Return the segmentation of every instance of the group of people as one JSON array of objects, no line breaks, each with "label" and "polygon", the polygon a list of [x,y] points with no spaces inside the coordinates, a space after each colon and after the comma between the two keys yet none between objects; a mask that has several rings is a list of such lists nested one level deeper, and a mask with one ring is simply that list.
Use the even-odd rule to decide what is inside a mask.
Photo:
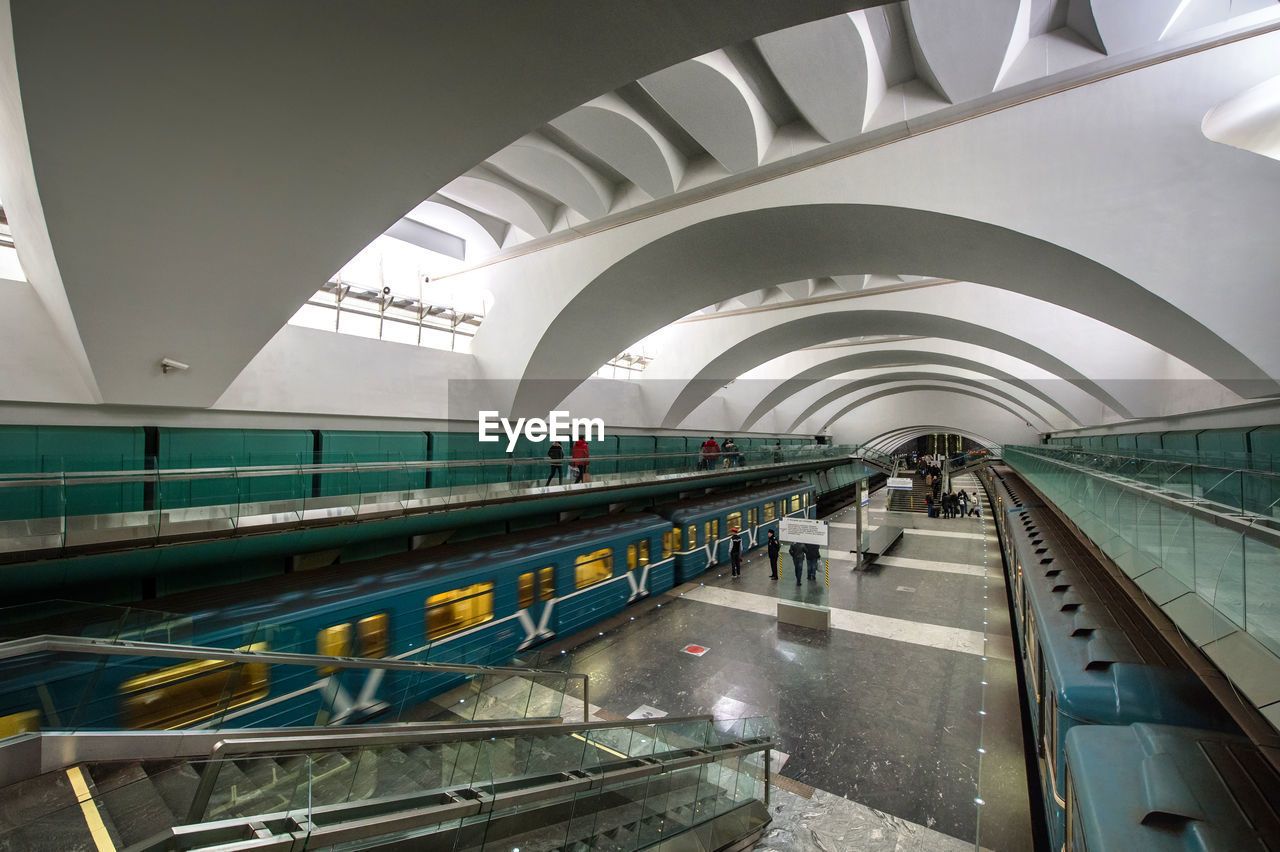
[{"label": "group of people", "polygon": [[[571,450],[572,459],[570,463],[571,473],[571,482],[575,483],[590,481],[589,466],[589,448],[586,440],[580,438],[573,443]],[[563,468],[564,450],[561,442],[557,441],[551,444],[547,454],[550,461],[550,472],[544,487],[549,486],[553,478],[558,478],[559,484],[563,485]]]},{"label": "group of people", "polygon": [[980,505],[975,496],[971,497],[962,489],[958,492],[950,491],[944,494],[939,493],[940,488],[935,490],[934,495],[926,495],[926,505],[929,517],[952,518],[970,516],[981,516]]},{"label": "group of people", "polygon": [[746,462],[745,456],[731,437],[726,437],[723,444],[718,443],[714,437],[709,437],[701,446],[697,470],[713,470],[722,459],[724,468],[744,466]]},{"label": "group of people", "polygon": [[[788,550],[793,562],[797,586],[802,584],[802,574],[807,563],[807,579],[812,580],[817,579],[817,571],[820,558],[820,547],[816,544],[803,544],[793,541]],[[731,577],[741,576],[742,552],[742,542],[739,528],[730,529],[730,549]],[[769,530],[767,534],[766,552],[769,560],[771,571],[771,579],[775,580],[779,579],[778,564],[782,546],[774,530]]]}]

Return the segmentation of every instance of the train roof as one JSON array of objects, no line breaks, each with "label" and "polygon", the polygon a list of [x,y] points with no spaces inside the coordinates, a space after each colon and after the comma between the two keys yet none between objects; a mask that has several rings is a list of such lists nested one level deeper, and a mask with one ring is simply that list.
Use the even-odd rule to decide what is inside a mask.
[{"label": "train roof", "polygon": [[681,523],[723,510],[738,507],[746,503],[809,491],[810,487],[807,483],[797,480],[790,480],[768,485],[719,493],[691,499],[658,508],[659,514],[677,523]]},{"label": "train roof", "polygon": [[1086,848],[1093,852],[1148,850],[1152,852],[1224,852],[1248,849],[1280,850],[1280,778],[1248,739],[1209,731],[1160,725],[1136,724],[1128,726],[1076,726],[1067,735],[1068,764]]}]

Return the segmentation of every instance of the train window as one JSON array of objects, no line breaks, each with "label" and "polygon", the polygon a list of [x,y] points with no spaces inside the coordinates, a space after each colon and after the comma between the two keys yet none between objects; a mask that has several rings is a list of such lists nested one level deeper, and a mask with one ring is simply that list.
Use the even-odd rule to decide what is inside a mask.
[{"label": "train window", "polygon": [[1069,852],[1085,852],[1086,846],[1080,822],[1079,811],[1079,804],[1075,794],[1075,790],[1070,765],[1067,765],[1064,770],[1065,778],[1065,798],[1067,802],[1065,816],[1065,837],[1064,848]]},{"label": "train window", "polygon": [[[266,697],[270,688],[269,666],[265,663],[250,663],[242,664],[217,660],[198,660],[171,666],[129,679],[119,687],[121,715],[127,727],[142,729],[173,729],[211,718],[220,713],[240,707]],[[267,651],[267,643],[256,643],[240,650]]]},{"label": "train window", "polygon": [[39,730],[39,711],[29,710],[0,716],[0,739],[26,732],[34,732]]},{"label": "train window", "polygon": [[777,502],[778,512],[779,516],[785,516],[787,513],[787,504],[785,499]]},{"label": "train window", "polygon": [[727,515],[726,524],[728,530],[736,529],[742,529],[742,512],[734,512]]},{"label": "train window", "polygon": [[757,526],[759,522],[758,518],[759,516],[758,508],[748,509],[747,518],[748,527],[753,528]]},{"label": "train window", "polygon": [[432,640],[444,637],[493,619],[493,582],[484,582],[430,596],[426,603],[427,638]]},{"label": "train window", "polygon": [[790,512],[799,512],[801,507],[799,495],[792,495],[790,499]]},{"label": "train window", "polygon": [[718,518],[705,523],[704,528],[704,539],[706,543],[716,543],[719,539],[719,527]]},{"label": "train window", "polygon": [[691,524],[686,529],[687,547],[691,550],[697,547],[697,530],[696,525]]},{"label": "train window", "polygon": [[639,557],[638,564],[642,567],[648,565],[650,561],[649,540],[645,539],[639,542]]},{"label": "train window", "polygon": [[675,528],[671,531],[663,534],[663,554],[664,558],[668,557],[675,551],[681,549],[681,532],[679,528]]},{"label": "train window", "polygon": [[604,548],[582,555],[575,558],[576,574],[576,588],[580,589],[609,579],[613,574],[613,557],[611,548]]},{"label": "train window", "polygon": [[518,609],[524,609],[530,607],[534,602],[534,572],[528,572],[521,575],[518,579]]},{"label": "train window", "polygon": [[774,502],[771,501],[764,504],[763,508],[764,514],[764,522],[770,522],[776,520],[777,516],[777,508]]},{"label": "train window", "polygon": [[539,570],[539,592],[541,601],[545,603],[555,598],[555,566],[547,566]]},{"label": "train window", "polygon": [[627,571],[634,571],[637,566],[637,543],[632,543],[627,546]]},{"label": "train window", "polygon": [[803,494],[803,507],[808,508],[810,504],[810,495],[808,491]]},{"label": "train window", "polygon": [[[317,654],[325,656],[348,656],[351,652],[352,629],[350,622],[325,628],[317,633],[316,642]],[[339,669],[327,666],[317,668],[321,677],[335,674]]]},{"label": "train window", "polygon": [[371,658],[381,658],[385,656],[388,649],[389,633],[389,616],[385,613],[380,613],[362,619],[356,624],[359,653],[360,657]]}]

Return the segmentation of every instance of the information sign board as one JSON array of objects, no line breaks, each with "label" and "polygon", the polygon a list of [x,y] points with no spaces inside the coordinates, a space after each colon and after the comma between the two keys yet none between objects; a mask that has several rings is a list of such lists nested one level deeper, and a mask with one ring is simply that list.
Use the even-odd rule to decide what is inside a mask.
[{"label": "information sign board", "polygon": [[828,527],[825,521],[813,520],[791,517],[784,517],[780,519],[779,538],[783,541],[823,545],[828,545]]},{"label": "information sign board", "polygon": [[911,477],[889,477],[886,484],[888,489],[895,490],[912,490],[913,486],[913,482]]}]

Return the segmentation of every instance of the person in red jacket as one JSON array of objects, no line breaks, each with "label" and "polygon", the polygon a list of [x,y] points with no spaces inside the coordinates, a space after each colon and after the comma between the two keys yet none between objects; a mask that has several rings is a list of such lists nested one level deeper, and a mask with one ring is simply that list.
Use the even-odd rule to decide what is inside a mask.
[{"label": "person in red jacket", "polygon": [[699,462],[699,470],[707,470],[714,469],[717,460],[720,454],[720,447],[713,437],[709,437],[701,446],[701,454]]},{"label": "person in red jacket", "polygon": [[572,478],[573,482],[589,481],[589,450],[587,442],[583,438],[579,438],[572,446]]}]

